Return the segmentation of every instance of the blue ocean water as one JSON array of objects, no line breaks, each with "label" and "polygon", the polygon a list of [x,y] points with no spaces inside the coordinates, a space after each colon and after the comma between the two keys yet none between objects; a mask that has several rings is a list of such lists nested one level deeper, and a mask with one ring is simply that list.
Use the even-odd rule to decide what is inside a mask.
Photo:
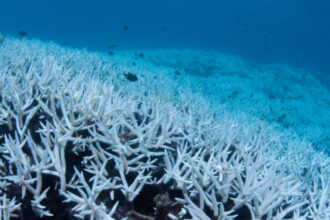
[{"label": "blue ocean water", "polygon": [[74,47],[85,47],[89,49],[103,51],[107,50],[107,46],[116,45],[116,49],[139,48],[184,48],[209,49],[236,54],[260,62],[283,62],[293,66],[320,71],[326,74],[330,74],[330,2],[326,0],[261,0],[207,0],[203,1],[191,0],[171,0],[163,1],[141,0],[123,0],[119,1],[107,0],[96,0],[92,1],[82,0],[64,0],[52,1],[34,0],[30,1],[22,0],[2,0],[1,4],[0,23],[0,32],[16,36],[18,32],[24,31],[28,37],[49,40]]}]

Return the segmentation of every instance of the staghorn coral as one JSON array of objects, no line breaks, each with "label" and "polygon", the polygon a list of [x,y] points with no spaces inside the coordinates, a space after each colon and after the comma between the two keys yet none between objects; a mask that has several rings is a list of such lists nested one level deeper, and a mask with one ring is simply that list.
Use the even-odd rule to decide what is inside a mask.
[{"label": "staghorn coral", "polygon": [[[180,103],[164,98],[165,92],[158,96],[146,95],[141,92],[129,92],[124,85],[120,87],[116,82],[104,82],[84,72],[90,69],[73,58],[65,63],[63,59],[50,56],[47,47],[39,50],[43,57],[28,50],[20,51],[21,58],[14,56],[1,59],[0,91],[0,214],[2,219],[173,219],[326,219],[330,217],[329,196],[329,160],[321,154],[317,154],[308,148],[308,144],[293,138],[288,141],[283,141],[280,134],[266,126],[260,125],[254,127],[225,114],[218,116],[210,109],[201,106],[188,97]],[[95,72],[102,68],[92,63]]]}]

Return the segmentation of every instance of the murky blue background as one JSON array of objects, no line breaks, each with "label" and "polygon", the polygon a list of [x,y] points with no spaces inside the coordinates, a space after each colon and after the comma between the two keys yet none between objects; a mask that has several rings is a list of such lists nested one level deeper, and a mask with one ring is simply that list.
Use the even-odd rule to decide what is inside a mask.
[{"label": "murky blue background", "polygon": [[[284,62],[290,65],[318,70],[330,75],[330,0],[205,0],[201,1],[193,0],[165,0],[161,1],[153,0],[95,0],[91,1],[83,0],[59,0],[55,1],[45,0],[2,0],[0,11],[0,32],[18,37],[17,31],[25,31],[28,38],[38,38],[44,40],[50,40],[73,47],[85,47],[92,50],[107,51],[107,46],[116,45],[115,49],[144,48],[184,48],[211,49],[236,54],[260,62]],[[127,26],[127,31],[122,27]]]}]

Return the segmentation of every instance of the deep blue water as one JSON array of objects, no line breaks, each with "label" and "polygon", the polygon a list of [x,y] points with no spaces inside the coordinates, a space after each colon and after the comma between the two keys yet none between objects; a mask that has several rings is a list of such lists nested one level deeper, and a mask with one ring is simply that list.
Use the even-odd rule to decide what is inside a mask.
[{"label": "deep blue water", "polygon": [[82,0],[59,0],[55,1],[45,0],[1,0],[0,32],[15,36],[20,31],[26,32],[28,37],[50,40],[73,47],[87,47],[88,49],[106,51],[108,45],[116,45],[115,49],[144,48],[186,48],[209,49],[236,54],[260,62],[284,62],[294,66],[317,70],[330,74],[330,0],[205,0],[201,1],[193,0],[165,0],[161,1],[151,0],[96,0],[92,1]]}]

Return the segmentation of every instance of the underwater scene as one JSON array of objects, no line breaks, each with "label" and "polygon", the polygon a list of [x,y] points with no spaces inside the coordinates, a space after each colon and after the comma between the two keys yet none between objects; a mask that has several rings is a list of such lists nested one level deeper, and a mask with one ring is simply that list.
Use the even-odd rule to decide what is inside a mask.
[{"label": "underwater scene", "polygon": [[91,220],[274,220],[286,219],[305,220],[330,220],[330,2],[326,0],[313,1],[309,0],[176,0],[159,1],[143,0],[45,1],[3,0],[1,4],[0,23],[0,220],[32,220],[36,219]]}]

